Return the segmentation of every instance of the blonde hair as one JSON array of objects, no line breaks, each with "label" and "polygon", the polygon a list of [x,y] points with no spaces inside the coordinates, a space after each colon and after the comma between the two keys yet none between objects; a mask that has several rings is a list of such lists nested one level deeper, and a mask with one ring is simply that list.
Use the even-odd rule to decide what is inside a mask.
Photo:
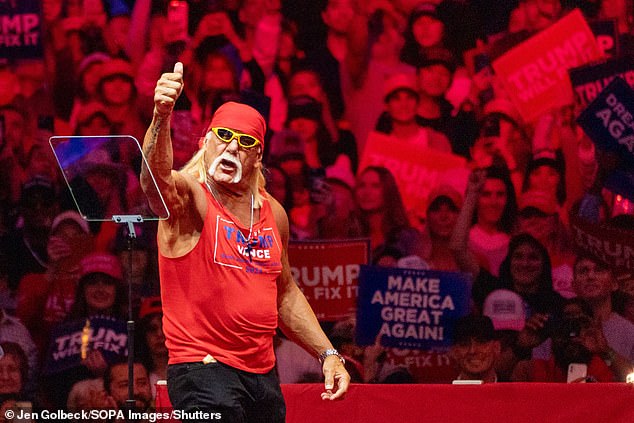
[{"label": "blonde hair", "polygon": [[[205,163],[205,158],[206,146],[209,136],[206,136],[202,145],[198,151],[193,156],[180,170],[180,171],[192,176],[201,184],[207,182],[207,167]],[[254,198],[254,204],[255,208],[261,208],[264,200],[262,194],[265,190],[266,180],[261,168],[253,180],[253,183],[251,188]]]}]

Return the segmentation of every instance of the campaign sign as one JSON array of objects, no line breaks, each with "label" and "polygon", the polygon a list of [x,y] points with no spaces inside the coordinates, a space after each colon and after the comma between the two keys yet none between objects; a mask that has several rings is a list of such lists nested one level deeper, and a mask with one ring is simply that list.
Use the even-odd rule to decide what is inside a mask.
[{"label": "campaign sign", "polygon": [[405,206],[408,211],[414,211],[422,216],[427,206],[426,202],[429,192],[439,184],[449,184],[459,192],[464,192],[469,172],[464,158],[453,154],[415,146],[404,147],[398,143],[398,139],[373,131],[367,141],[359,166],[360,171],[369,166],[381,166],[386,168],[391,172],[395,179]]},{"label": "campaign sign", "polygon": [[413,378],[415,383],[431,383],[440,384],[451,383],[457,376],[455,365],[450,358],[448,350],[419,350],[409,349],[387,348],[385,362],[393,366],[406,368]]},{"label": "campaign sign", "polygon": [[575,95],[576,102],[580,109],[584,108],[597,97],[610,82],[617,76],[622,78],[627,82],[630,87],[634,88],[634,59],[631,57],[622,57],[618,58],[613,58],[593,64],[586,65],[568,70]]},{"label": "campaign sign", "polygon": [[618,281],[620,290],[634,296],[634,231],[615,228],[600,224],[590,222],[575,216],[571,216],[571,229],[575,245],[578,249],[595,257],[613,269]]},{"label": "campaign sign", "polygon": [[321,321],[335,321],[355,315],[358,292],[358,278],[361,266],[369,262],[370,250],[369,239],[350,240],[294,241],[289,242],[288,253],[292,276],[306,297],[317,317]]},{"label": "campaign sign", "polygon": [[0,2],[0,58],[41,58],[43,53],[42,46],[42,25],[40,7],[42,1],[36,0],[4,0]]},{"label": "campaign sign", "polygon": [[465,274],[453,272],[362,266],[359,281],[359,295],[357,309],[357,321],[356,344],[361,345],[372,345],[380,338],[382,346],[411,349],[426,349],[445,348],[451,345],[454,321],[469,313],[470,297],[470,286],[469,277]]},{"label": "campaign sign", "polygon": [[575,9],[557,22],[515,47],[493,62],[493,68],[504,83],[507,92],[526,121],[533,121],[548,110],[573,103],[572,87],[567,73],[568,69],[602,58],[602,53],[590,28],[579,10]]},{"label": "campaign sign", "polygon": [[571,217],[571,226],[574,243],[581,250],[598,258],[617,272],[626,271],[634,272],[634,231],[619,229],[600,224],[589,222],[578,217]]},{"label": "campaign sign", "polygon": [[[126,322],[106,316],[97,316],[89,318],[89,326],[85,325],[87,320],[83,319],[61,324],[53,329],[43,373],[50,375],[79,366],[81,362],[82,347],[85,351],[100,350],[106,362],[111,363],[122,357],[127,355],[127,331]],[[88,336],[82,342],[82,335],[85,335],[85,329]],[[85,343],[83,348],[81,342]]]},{"label": "campaign sign", "polygon": [[619,55],[619,40],[617,23],[615,19],[611,19],[607,20],[594,20],[588,23],[595,37],[599,48],[604,56],[614,57]]},{"label": "campaign sign", "polygon": [[630,163],[634,163],[634,92],[624,80],[617,77],[598,95],[578,117],[577,121],[587,135],[597,146],[606,150],[615,152],[622,158]]}]

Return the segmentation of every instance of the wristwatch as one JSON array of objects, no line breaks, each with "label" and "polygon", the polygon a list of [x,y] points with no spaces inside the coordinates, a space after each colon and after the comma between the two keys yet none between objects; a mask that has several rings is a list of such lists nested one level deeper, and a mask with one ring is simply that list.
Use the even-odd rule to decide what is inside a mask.
[{"label": "wristwatch", "polygon": [[338,357],[342,364],[345,364],[345,358],[335,349],[327,349],[318,356],[319,362],[323,364],[324,360],[329,356],[330,356],[334,355]]}]

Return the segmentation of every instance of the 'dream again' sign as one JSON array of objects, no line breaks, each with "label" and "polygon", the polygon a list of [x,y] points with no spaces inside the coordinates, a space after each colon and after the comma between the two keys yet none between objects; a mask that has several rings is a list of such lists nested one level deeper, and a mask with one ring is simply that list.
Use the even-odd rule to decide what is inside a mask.
[{"label": "'dream again' sign", "polygon": [[621,77],[615,77],[606,87],[588,106],[580,115],[577,120],[584,131],[597,146],[606,150],[616,152],[621,158],[634,165],[634,91]]}]

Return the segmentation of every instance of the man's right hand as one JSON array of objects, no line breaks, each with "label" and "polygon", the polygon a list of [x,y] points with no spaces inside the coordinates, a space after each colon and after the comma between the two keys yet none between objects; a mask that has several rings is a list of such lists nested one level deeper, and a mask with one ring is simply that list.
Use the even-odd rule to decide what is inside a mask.
[{"label": "man's right hand", "polygon": [[183,65],[181,62],[177,62],[172,73],[166,73],[162,74],[156,85],[154,98],[155,108],[155,113],[164,116],[171,114],[174,106],[183,89]]}]

